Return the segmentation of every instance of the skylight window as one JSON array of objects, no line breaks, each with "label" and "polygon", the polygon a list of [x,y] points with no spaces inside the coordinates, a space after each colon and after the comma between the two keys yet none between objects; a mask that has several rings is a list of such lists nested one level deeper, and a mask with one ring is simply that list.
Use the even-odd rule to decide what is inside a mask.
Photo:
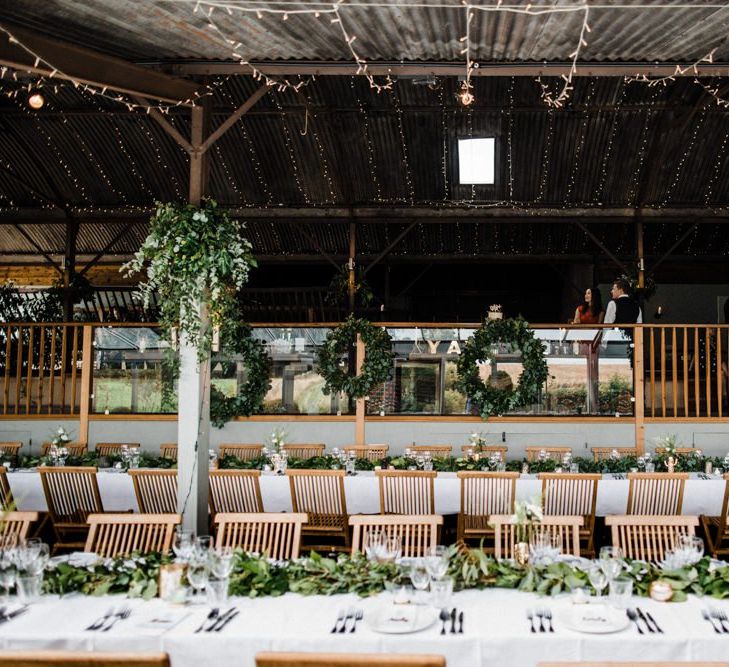
[{"label": "skylight window", "polygon": [[495,160],[495,138],[488,138],[458,139],[459,179],[460,184],[469,185],[494,184]]}]

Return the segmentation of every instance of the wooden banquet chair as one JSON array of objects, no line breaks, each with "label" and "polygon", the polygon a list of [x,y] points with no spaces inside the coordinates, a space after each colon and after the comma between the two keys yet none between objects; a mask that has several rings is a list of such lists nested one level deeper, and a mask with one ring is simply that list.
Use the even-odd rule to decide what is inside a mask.
[{"label": "wooden banquet chair", "polygon": [[390,470],[379,470],[374,472],[378,480],[379,488],[380,514],[421,515],[435,515],[434,490],[434,481],[437,476],[437,471],[412,471]]},{"label": "wooden banquet chair", "polygon": [[438,529],[443,523],[443,517],[438,515],[353,515],[349,517],[349,524],[353,527],[352,548],[351,553],[364,552],[368,545],[368,536],[370,531],[374,530],[386,533],[388,537],[400,537],[403,557],[420,557],[425,555],[428,549],[436,546],[438,542]]},{"label": "wooden banquet chair", "polygon": [[706,536],[707,550],[713,558],[717,558],[721,555],[729,554],[729,473],[724,475],[725,485],[725,490],[723,498],[721,513],[719,516],[709,516],[701,515],[700,520]]},{"label": "wooden banquet chair", "polygon": [[634,447],[593,447],[591,450],[594,462],[609,460],[611,459],[613,451],[617,451],[620,457],[638,457],[638,450]]},{"label": "wooden banquet chair", "polygon": [[308,544],[306,549],[321,550],[350,550],[349,526],[344,486],[345,470],[319,470],[287,469],[286,474],[289,479],[293,512],[306,513],[309,521],[302,527],[302,536],[313,538],[335,538],[342,541],[342,544],[332,544],[330,539],[323,543]]},{"label": "wooden banquet chair", "polygon": [[367,445],[353,445],[341,447],[346,454],[354,453],[357,458],[364,459],[371,462],[374,461],[378,461],[386,457],[389,450],[389,446],[385,444],[371,444]]},{"label": "wooden banquet chair", "polygon": [[0,515],[0,546],[11,544],[16,544],[25,540],[28,536],[31,525],[37,521],[39,517],[39,513],[34,511],[10,511]]},{"label": "wooden banquet chair", "polygon": [[34,650],[12,651],[5,650],[0,653],[0,667],[147,667],[171,667],[167,653],[149,653],[82,651],[43,650]]},{"label": "wooden banquet chair", "polygon": [[323,456],[325,449],[325,445],[320,443],[310,444],[284,444],[282,448],[287,454],[289,458],[306,459]]},{"label": "wooden banquet chair", "polygon": [[177,443],[161,443],[160,446],[160,457],[170,459],[176,461],[178,457],[178,447]]},{"label": "wooden banquet chair", "polygon": [[0,466],[0,511],[6,511],[14,508],[15,504],[13,495],[7,476],[6,470],[4,466]]},{"label": "wooden banquet chair", "polygon": [[627,558],[648,561],[660,561],[664,559],[666,551],[673,548],[677,539],[682,535],[695,535],[695,529],[699,522],[698,516],[674,516],[658,515],[654,516],[640,515],[614,515],[605,517],[606,526],[611,526],[612,545],[620,547]]},{"label": "wooden banquet chair", "polygon": [[685,482],[688,478],[688,473],[628,473],[629,487],[627,510],[627,514],[644,515],[681,515]]},{"label": "wooden banquet chair", "polygon": [[[544,516],[542,521],[534,527],[538,535],[546,533],[557,539],[561,545],[562,553],[576,556],[580,556],[580,529],[584,522],[583,516]],[[495,535],[494,544],[494,556],[498,559],[512,557],[516,541],[516,527],[513,523],[513,515],[492,515],[489,520],[493,526]]]},{"label": "wooden banquet chair", "polygon": [[90,527],[84,551],[95,553],[102,557],[114,557],[138,551],[144,553],[154,551],[168,553],[171,547],[175,529],[181,522],[181,514],[144,514],[110,513],[88,515],[87,522]]},{"label": "wooden banquet chair", "polygon": [[550,446],[529,446],[525,448],[528,463],[540,460],[540,455],[542,451],[546,452],[547,458],[550,459],[560,461],[565,454],[572,454],[572,447]]},{"label": "wooden banquet chair", "polygon": [[[675,450],[676,455],[690,455],[697,452],[697,448],[691,447],[676,447]],[[667,452],[666,447],[656,447],[655,451],[656,455],[660,456],[664,456]]]},{"label": "wooden banquet chair", "polygon": [[480,448],[476,445],[465,445],[461,447],[462,456],[471,456],[475,454],[478,454],[484,458],[487,458],[496,453],[500,454],[502,461],[505,461],[508,451],[508,447],[504,446],[485,445]]},{"label": "wooden banquet chair", "polygon": [[178,487],[177,470],[159,469],[130,469],[127,473],[131,476],[140,512],[156,514],[173,514],[177,512],[177,491]]},{"label": "wooden banquet chair", "polygon": [[9,457],[16,457],[19,455],[23,442],[0,442],[0,454]]},{"label": "wooden banquet chair", "polygon": [[88,531],[87,516],[91,514],[104,512],[97,480],[97,469],[93,467],[48,467],[42,466],[38,468],[49,513],[56,537],[56,541],[53,547],[54,554],[58,549],[83,549]]},{"label": "wooden banquet chair", "polygon": [[378,653],[374,654],[360,653],[314,653],[292,652],[262,652],[255,655],[256,667],[446,667],[445,657],[440,655],[414,654],[394,654]]},{"label": "wooden banquet chair", "polygon": [[584,522],[580,530],[581,553],[586,556],[594,557],[595,553],[594,542],[595,518],[598,488],[602,475],[595,474],[540,473],[538,477],[542,482],[542,508],[545,516],[583,516]]},{"label": "wooden banquet chair", "polygon": [[263,448],[263,444],[242,444],[226,443],[219,446],[219,457],[228,456],[232,456],[240,460],[247,461],[262,457]]},{"label": "wooden banquet chair", "polygon": [[438,444],[432,445],[414,445],[409,448],[411,451],[417,454],[422,454],[429,453],[434,458],[442,458],[451,457],[453,448],[452,445]]},{"label": "wooden banquet chair", "polygon": [[513,512],[516,490],[516,483],[520,475],[516,472],[458,471],[457,476],[460,481],[460,492],[461,498],[460,511],[458,516],[457,539],[461,540],[487,538],[493,539],[494,531],[489,524],[488,517],[493,514],[507,514]]},{"label": "wooden banquet chair", "polygon": [[140,449],[140,443],[112,443],[106,442],[104,443],[97,443],[95,447],[95,451],[98,456],[113,456],[120,455],[123,447],[125,446],[130,449]]},{"label": "wooden banquet chair", "polygon": [[230,546],[248,552],[264,553],[270,558],[281,560],[295,559],[299,556],[302,526],[307,520],[307,515],[302,513],[218,513],[213,521],[217,526],[215,547]]},{"label": "wooden banquet chair", "polygon": [[260,484],[261,470],[241,470],[227,469],[225,470],[211,470],[209,474],[209,502],[211,513],[214,517],[217,513],[260,513],[264,512]]},{"label": "wooden banquet chair", "polygon": [[[80,457],[87,453],[87,447],[86,443],[72,442],[61,445],[67,449],[69,456],[76,457]],[[47,456],[52,443],[50,442],[43,442],[41,450],[41,456]]]}]

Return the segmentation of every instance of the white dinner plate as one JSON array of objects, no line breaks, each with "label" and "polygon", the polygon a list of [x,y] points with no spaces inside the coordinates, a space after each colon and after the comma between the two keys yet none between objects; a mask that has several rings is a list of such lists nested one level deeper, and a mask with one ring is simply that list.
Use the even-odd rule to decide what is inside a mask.
[{"label": "white dinner plate", "polygon": [[574,605],[564,611],[561,615],[562,623],[570,629],[581,633],[598,634],[605,634],[619,632],[625,629],[630,623],[625,610],[616,609],[603,604],[584,604],[582,605]]},{"label": "white dinner plate", "polygon": [[433,625],[438,618],[438,611],[430,607],[414,605],[404,605],[384,604],[365,614],[363,620],[373,631],[388,634],[407,634],[421,631]]}]

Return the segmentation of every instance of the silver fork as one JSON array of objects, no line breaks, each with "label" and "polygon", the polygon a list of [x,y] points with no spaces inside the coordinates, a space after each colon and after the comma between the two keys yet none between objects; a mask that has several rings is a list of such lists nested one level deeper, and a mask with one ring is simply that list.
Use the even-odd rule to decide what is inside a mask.
[{"label": "silver fork", "polygon": [[545,632],[544,623],[543,624],[544,618],[544,611],[540,608],[539,607],[536,611],[536,615],[539,619],[539,630],[540,634]]},{"label": "silver fork", "polygon": [[347,612],[342,625],[340,629],[339,628],[339,633],[343,633],[346,632],[347,625],[349,620],[355,617],[355,609],[350,607]]},{"label": "silver fork", "polygon": [[531,609],[529,609],[526,614],[529,621],[531,625],[531,632],[536,634],[536,630],[534,624],[534,617],[533,613]]},{"label": "silver fork", "polygon": [[335,622],[335,624],[330,632],[333,633],[337,633],[339,628],[339,624],[343,621],[345,617],[345,613],[344,610],[339,610],[337,618]]},{"label": "silver fork", "polygon": [[363,610],[361,609],[357,609],[355,613],[354,621],[351,628],[350,633],[354,633],[356,630],[357,622],[362,620],[363,618]]},{"label": "silver fork", "polygon": [[544,612],[544,616],[547,620],[549,624],[549,631],[550,633],[554,633],[554,631],[552,623],[552,614],[551,609],[547,608],[545,608]]},{"label": "silver fork", "polygon": [[729,630],[726,628],[725,623],[727,621],[727,617],[726,613],[717,609],[711,609],[711,616],[719,622],[721,628],[724,633],[729,633]]},{"label": "silver fork", "polygon": [[110,617],[111,618],[114,614],[114,609],[112,606],[102,617],[98,618],[84,630],[88,631],[94,631],[98,630],[104,626]]},{"label": "silver fork", "polygon": [[124,607],[118,611],[104,629],[101,631],[105,632],[109,631],[115,624],[121,620],[127,619],[131,614],[131,607]]}]

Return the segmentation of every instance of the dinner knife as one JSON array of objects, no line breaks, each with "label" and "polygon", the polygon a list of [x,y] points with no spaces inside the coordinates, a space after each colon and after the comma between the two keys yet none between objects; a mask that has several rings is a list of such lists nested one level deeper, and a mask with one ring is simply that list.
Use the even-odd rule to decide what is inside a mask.
[{"label": "dinner knife", "polygon": [[656,632],[651,624],[646,617],[642,610],[637,606],[636,611],[638,616],[643,622],[650,633]]},{"label": "dinner knife", "polygon": [[210,632],[217,631],[218,627],[222,624],[226,622],[226,619],[237,609],[234,607],[230,607],[226,612],[219,616],[217,620],[209,627],[206,630],[206,632]]},{"label": "dinner knife", "polygon": [[656,629],[659,633],[663,634],[664,632],[660,626],[659,626],[650,613],[651,612],[646,612],[646,614],[647,618],[651,621]]},{"label": "dinner knife", "polygon": [[227,616],[223,622],[217,627],[215,631],[218,632],[222,631],[228,623],[232,620],[239,614],[239,610],[236,608],[231,614]]},{"label": "dinner knife", "polygon": [[451,612],[450,617],[451,615],[451,624],[450,633],[455,635],[456,631],[456,625],[457,609],[454,607]]},{"label": "dinner knife", "polygon": [[26,606],[12,612],[3,614],[0,618],[0,624],[19,616],[28,611],[28,607]]}]

